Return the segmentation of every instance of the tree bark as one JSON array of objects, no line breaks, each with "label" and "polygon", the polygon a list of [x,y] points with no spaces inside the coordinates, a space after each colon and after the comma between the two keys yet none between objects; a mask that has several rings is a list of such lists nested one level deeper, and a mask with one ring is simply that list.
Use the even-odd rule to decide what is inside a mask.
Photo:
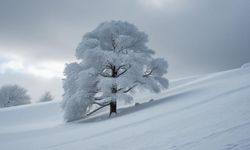
[{"label": "tree bark", "polygon": [[116,101],[111,101],[110,104],[110,112],[109,117],[110,117],[112,113],[117,113],[117,105]]},{"label": "tree bark", "polygon": [[110,112],[109,117],[110,117],[112,113],[117,113],[117,108],[116,95],[118,91],[117,89],[117,85],[115,84],[114,83],[111,89],[112,97],[110,104]]}]

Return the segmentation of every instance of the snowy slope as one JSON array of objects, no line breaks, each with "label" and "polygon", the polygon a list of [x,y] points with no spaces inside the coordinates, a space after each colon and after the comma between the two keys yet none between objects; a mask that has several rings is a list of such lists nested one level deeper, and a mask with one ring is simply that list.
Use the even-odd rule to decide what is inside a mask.
[{"label": "snowy slope", "polygon": [[155,101],[142,104],[134,107],[124,108],[120,109],[118,115],[107,120],[107,115],[101,115],[72,123],[63,123],[60,109],[59,102],[51,102],[27,106],[22,106],[3,109],[0,110],[0,150],[35,150],[39,149],[62,150],[145,150],[250,150],[250,69],[247,67],[238,69],[215,73],[210,75],[194,77],[178,80],[171,82],[171,88],[161,94],[148,96],[143,99],[148,100],[152,98]]}]

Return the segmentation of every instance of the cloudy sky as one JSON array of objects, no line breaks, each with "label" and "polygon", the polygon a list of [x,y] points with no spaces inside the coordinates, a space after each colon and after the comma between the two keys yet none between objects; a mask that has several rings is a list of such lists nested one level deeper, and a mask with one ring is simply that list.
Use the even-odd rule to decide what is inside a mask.
[{"label": "cloudy sky", "polygon": [[134,24],[141,30],[145,32],[149,35],[149,47],[155,50],[157,55],[167,59],[170,67],[168,76],[170,79],[225,70],[240,67],[243,63],[250,62],[250,0],[102,0],[13,0],[0,0],[0,86],[4,84],[18,84],[23,86],[28,89],[29,93],[35,101],[47,90],[52,92],[56,99],[60,99],[63,92],[62,85],[63,72],[64,64],[75,60],[75,49],[80,41],[83,34],[94,29],[99,23],[108,20],[120,20],[127,21]]}]

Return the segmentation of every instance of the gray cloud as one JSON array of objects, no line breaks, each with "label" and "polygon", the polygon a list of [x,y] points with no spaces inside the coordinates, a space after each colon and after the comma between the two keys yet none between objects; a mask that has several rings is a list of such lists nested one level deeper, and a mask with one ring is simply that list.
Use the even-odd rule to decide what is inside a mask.
[{"label": "gray cloud", "polygon": [[55,100],[61,100],[62,92],[63,94],[62,84],[62,80],[58,78],[53,78],[49,79],[41,78],[27,74],[11,71],[4,74],[0,74],[1,78],[0,82],[0,86],[2,85],[13,84],[17,84],[27,89],[28,93],[31,97],[32,98],[32,102],[37,102],[41,96],[44,92],[49,91],[51,92]]},{"label": "gray cloud", "polygon": [[141,30],[145,31],[149,36],[149,46],[156,51],[157,55],[164,57],[169,61],[170,68],[169,73],[169,77],[173,78],[191,75],[207,73],[239,67],[242,64],[250,61],[250,0],[244,0],[160,0],[109,0],[105,1],[93,0],[75,0],[71,1],[63,0],[45,0],[41,1],[27,0],[1,0],[0,5],[0,54],[6,52],[11,53],[25,57],[26,61],[51,61],[66,62],[74,60],[74,51],[83,34],[94,29],[101,22],[107,20],[125,20],[135,24]]}]

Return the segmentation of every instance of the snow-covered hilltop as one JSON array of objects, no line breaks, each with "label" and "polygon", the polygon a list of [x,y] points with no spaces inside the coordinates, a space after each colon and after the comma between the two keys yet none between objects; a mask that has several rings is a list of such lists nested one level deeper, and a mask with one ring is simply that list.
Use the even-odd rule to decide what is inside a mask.
[{"label": "snow-covered hilltop", "polygon": [[62,113],[59,102],[53,102],[8,108],[4,108],[0,110],[0,150],[30,150],[39,149],[62,150],[74,150],[78,149],[89,150],[155,150],[250,150],[250,69],[243,67],[243,68],[220,72],[204,76],[195,77],[172,81],[168,90],[157,95],[152,95],[142,99],[146,101],[154,98],[154,101],[126,108],[119,109],[117,116],[108,119],[107,113],[102,112],[91,118],[72,123],[64,123],[62,120]]}]

